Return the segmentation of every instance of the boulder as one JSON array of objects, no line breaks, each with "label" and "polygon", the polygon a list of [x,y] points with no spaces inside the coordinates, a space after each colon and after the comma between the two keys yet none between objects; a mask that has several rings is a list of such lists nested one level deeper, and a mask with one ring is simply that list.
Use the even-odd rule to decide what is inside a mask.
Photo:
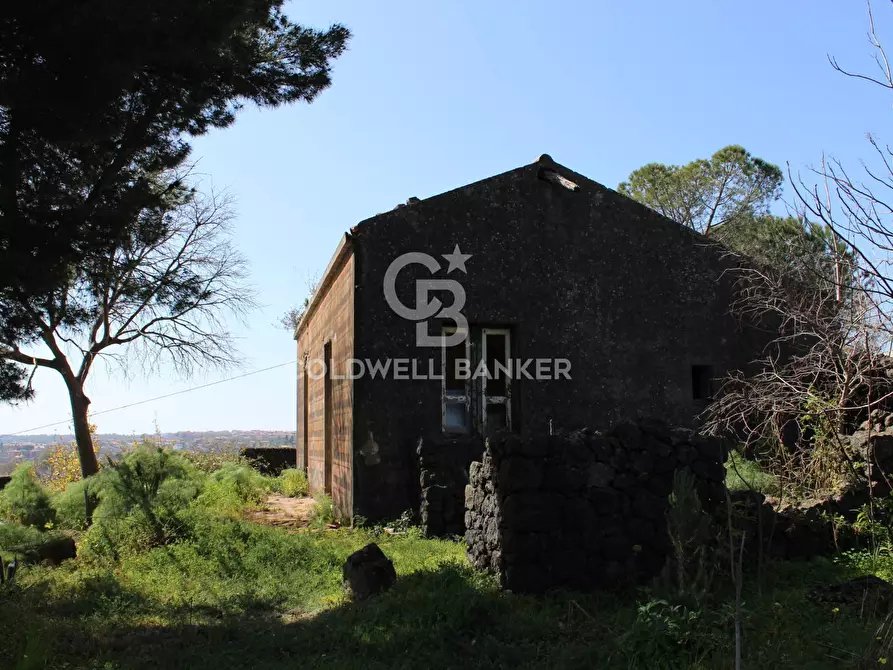
[{"label": "boulder", "polygon": [[39,564],[49,567],[57,566],[66,560],[76,558],[76,544],[73,538],[65,535],[53,535],[39,544],[35,544],[25,547],[20,547],[22,562],[27,565],[34,565]]},{"label": "boulder", "polygon": [[388,590],[393,586],[397,578],[393,564],[375,543],[371,543],[349,556],[343,568],[343,583],[355,600],[362,600]]},{"label": "boulder", "polygon": [[66,560],[76,558],[76,545],[73,538],[66,536],[62,536],[48,541],[38,548],[37,552],[40,562],[45,565],[52,566],[57,566]]}]

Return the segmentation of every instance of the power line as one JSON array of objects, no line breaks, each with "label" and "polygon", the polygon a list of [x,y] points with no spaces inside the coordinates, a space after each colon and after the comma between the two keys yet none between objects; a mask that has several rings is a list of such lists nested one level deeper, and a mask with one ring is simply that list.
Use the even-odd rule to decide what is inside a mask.
[{"label": "power line", "polygon": [[[288,362],[249,372],[223,379],[155,397],[116,407],[89,413],[91,417],[109,413],[168,398],[213,386],[295,364],[297,360],[293,360]],[[70,422],[70,418],[60,421],[8,434],[0,435],[0,438],[17,436],[39,430],[56,426]]]}]

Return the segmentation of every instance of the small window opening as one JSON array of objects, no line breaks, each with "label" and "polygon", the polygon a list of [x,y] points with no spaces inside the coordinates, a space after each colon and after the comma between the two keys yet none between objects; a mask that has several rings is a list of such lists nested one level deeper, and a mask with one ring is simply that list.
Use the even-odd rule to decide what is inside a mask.
[{"label": "small window opening", "polygon": [[692,396],[693,400],[708,400],[713,396],[712,389],[714,375],[712,366],[706,365],[693,365],[691,369],[692,379]]},{"label": "small window opening", "polygon": [[[468,339],[466,337],[461,343],[443,349],[443,406],[442,410],[443,424],[443,432],[448,433],[469,433],[471,425],[470,408],[469,369],[470,364],[469,355]],[[455,329],[444,328],[441,333],[446,336],[455,333]]]},{"label": "small window opening", "polygon": [[486,373],[482,380],[481,400],[482,404],[482,434],[487,437],[500,430],[511,429],[511,378],[510,357],[511,345],[510,330],[506,328],[485,328],[481,330],[482,350],[482,359],[485,363]]},{"label": "small window opening", "polygon": [[[442,422],[443,432],[449,434],[479,434],[487,437],[497,431],[512,429],[512,381],[511,330],[507,328],[483,328],[475,325],[465,332],[466,336],[461,343],[442,347]],[[456,332],[455,327],[445,327],[441,332],[446,336]]]}]

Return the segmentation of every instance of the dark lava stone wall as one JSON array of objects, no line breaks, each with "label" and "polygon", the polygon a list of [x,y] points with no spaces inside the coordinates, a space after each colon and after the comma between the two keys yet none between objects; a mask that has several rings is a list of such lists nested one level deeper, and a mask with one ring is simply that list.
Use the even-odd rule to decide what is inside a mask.
[{"label": "dark lava stone wall", "polygon": [[476,436],[449,438],[437,436],[420,440],[417,449],[419,468],[420,502],[420,524],[426,535],[439,537],[462,536],[465,531],[465,488],[469,481],[469,473],[471,464],[482,459],[484,451],[484,440]]},{"label": "dark lava stone wall", "polygon": [[[699,235],[582,176],[544,161],[393,210],[357,225],[352,232],[356,255],[355,356],[360,359],[416,358],[424,371],[431,360],[439,371],[441,351],[416,347],[415,324],[396,315],[385,302],[382,288],[385,271],[393,260],[405,252],[425,252],[439,259],[457,246],[470,255],[466,272],[441,270],[434,278],[460,280],[468,296],[463,312],[471,325],[511,327],[514,358],[567,358],[571,363],[571,380],[515,382],[512,391],[513,429],[523,437],[591,425],[612,425],[620,420],[656,416],[678,425],[689,425],[704,406],[692,394],[692,365],[711,365],[716,377],[753,359],[754,343],[728,312],[732,289],[723,250]],[[419,503],[416,447],[420,438],[428,438],[441,431],[441,381],[374,379],[367,375],[353,382],[355,512],[371,519],[394,517]],[[428,270],[415,264],[400,272],[396,291],[405,305],[415,304],[415,278],[432,278]],[[580,186],[576,193],[539,177],[541,168],[551,168]]]},{"label": "dark lava stone wall", "polygon": [[270,476],[278,476],[283,470],[296,468],[297,460],[297,448],[283,447],[247,447],[241,449],[241,455],[250,460],[253,467],[263,474]]},{"label": "dark lava stone wall", "polygon": [[671,550],[665,521],[676,469],[690,469],[704,508],[715,513],[724,502],[724,454],[720,443],[700,437],[687,428],[670,429],[658,422],[622,423],[604,435],[584,429],[565,435],[525,438],[505,434],[489,439],[482,463],[473,463],[466,493],[466,538],[469,559],[476,567],[497,573],[505,589],[534,593],[556,588],[584,590],[619,587],[648,580],[661,572]]}]

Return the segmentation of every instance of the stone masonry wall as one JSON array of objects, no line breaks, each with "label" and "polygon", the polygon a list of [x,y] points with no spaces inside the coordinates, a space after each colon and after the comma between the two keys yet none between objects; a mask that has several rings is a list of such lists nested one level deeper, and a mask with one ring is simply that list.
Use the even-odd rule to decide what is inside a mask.
[{"label": "stone masonry wall", "polygon": [[[416,324],[393,311],[382,289],[385,275],[394,260],[406,253],[426,252],[438,258],[458,247],[471,257],[459,280],[467,297],[461,311],[470,325],[511,329],[511,359],[569,359],[572,379],[516,380],[511,393],[512,429],[524,438],[549,432],[549,428],[608,427],[620,421],[659,416],[673,425],[689,425],[707,403],[693,387],[693,366],[705,368],[713,378],[745,366],[763,351],[767,334],[749,327],[728,313],[735,286],[727,252],[708,239],[589,179],[545,160],[386,212],[350,230],[356,255],[355,294],[355,357],[362,360],[409,359],[422,371],[441,370],[442,350],[417,346]],[[429,377],[404,380],[367,374],[353,382],[355,512],[369,519],[391,519],[418,503],[417,439],[442,425],[442,382]],[[415,306],[418,280],[457,278],[444,264],[439,272],[414,262],[401,270],[395,282],[396,295],[406,306]],[[573,192],[542,178],[543,169],[554,170],[580,187]],[[433,317],[428,324],[431,335],[453,322]]]},{"label": "stone masonry wall", "polygon": [[283,470],[296,468],[297,452],[294,447],[245,447],[240,450],[240,454],[251,461],[254,468],[266,476],[278,476]]},{"label": "stone masonry wall", "polygon": [[484,448],[483,440],[475,436],[458,438],[432,438],[420,440],[417,449],[419,464],[420,502],[420,519],[422,528],[426,535],[440,537],[455,535],[462,536],[465,531],[465,488],[469,481],[469,471],[472,463],[482,459]]},{"label": "stone masonry wall", "polygon": [[520,592],[537,592],[560,587],[587,590],[640,582],[660,573],[670,549],[666,526],[666,511],[676,469],[689,468],[695,476],[698,492],[706,509],[715,511],[724,499],[724,454],[721,445],[682,428],[671,429],[661,423],[644,421],[637,424],[623,423],[604,434],[585,429],[568,434],[526,438],[505,434],[489,439],[482,462],[472,463],[466,494],[466,538],[469,558],[476,567],[498,573],[503,587]]}]

